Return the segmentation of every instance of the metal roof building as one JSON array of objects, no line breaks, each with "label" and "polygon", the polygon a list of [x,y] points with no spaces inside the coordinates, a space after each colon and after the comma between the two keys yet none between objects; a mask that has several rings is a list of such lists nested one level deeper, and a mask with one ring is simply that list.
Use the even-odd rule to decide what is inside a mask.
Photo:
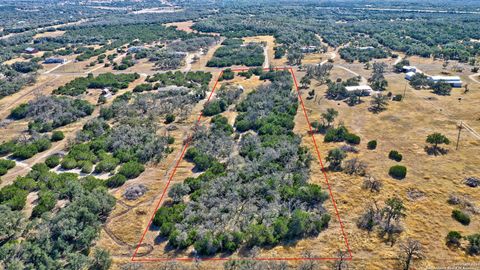
[{"label": "metal roof building", "polygon": [[370,86],[366,85],[361,85],[357,86],[349,86],[345,87],[348,93],[350,93],[358,95],[370,95],[375,92]]},{"label": "metal roof building", "polygon": [[427,79],[435,83],[442,82],[449,84],[453,87],[462,87],[462,83],[463,83],[460,77],[456,76],[431,76]]}]

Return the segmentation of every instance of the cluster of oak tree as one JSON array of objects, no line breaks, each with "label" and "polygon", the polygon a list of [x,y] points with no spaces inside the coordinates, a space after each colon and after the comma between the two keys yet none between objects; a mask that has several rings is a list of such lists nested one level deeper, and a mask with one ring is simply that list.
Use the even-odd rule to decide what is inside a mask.
[{"label": "cluster of oak tree", "polygon": [[322,202],[329,197],[319,186],[308,183],[310,156],[306,148],[300,146],[300,138],[292,132],[294,125],[293,119],[297,109],[297,99],[292,92],[291,75],[287,72],[275,72],[278,76],[272,76],[272,84],[263,86],[251,93],[235,107],[239,113],[232,127],[227,119],[219,114],[212,117],[209,126],[200,128],[192,138],[192,144],[184,157],[195,164],[195,169],[202,172],[200,176],[186,179],[183,183],[173,185],[169,192],[170,201],[165,202],[156,214],[153,224],[159,227],[161,236],[165,237],[171,247],[181,250],[193,245],[197,256],[209,256],[219,253],[232,253],[243,247],[251,248],[255,246],[261,247],[278,245],[285,241],[316,236],[328,226],[330,217],[322,207]]}]

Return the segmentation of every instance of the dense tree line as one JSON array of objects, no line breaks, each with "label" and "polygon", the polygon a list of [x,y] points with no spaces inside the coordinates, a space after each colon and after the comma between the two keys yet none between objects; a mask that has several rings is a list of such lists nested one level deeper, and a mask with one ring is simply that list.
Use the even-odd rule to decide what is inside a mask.
[{"label": "dense tree line", "polygon": [[[170,152],[169,144],[174,142],[173,138],[166,135],[160,135],[158,130],[161,126],[156,123],[160,122],[175,121],[177,115],[181,119],[187,116],[194,104],[204,97],[198,93],[195,88],[174,87],[167,90],[158,91],[154,93],[127,93],[115,98],[112,104],[101,108],[100,116],[86,123],[81,131],[77,133],[76,141],[69,150],[66,156],[61,159],[52,158],[51,163],[53,167],[60,165],[64,170],[80,169],[83,173],[90,174],[110,173],[112,176],[106,182],[106,186],[113,188],[120,186],[129,179],[138,177],[144,170],[144,164],[151,162],[157,162]],[[202,81],[204,74],[192,73],[188,75],[179,73],[183,76]],[[168,73],[172,78],[160,77],[167,81],[175,82],[173,73]]]},{"label": "dense tree line", "polygon": [[212,74],[209,72],[198,71],[194,72],[190,71],[185,73],[179,71],[173,72],[169,71],[165,73],[158,73],[152,76],[147,77],[146,81],[153,83],[158,81],[159,87],[170,86],[170,85],[181,86],[191,88],[199,86],[208,86],[212,78]]},{"label": "dense tree line", "polygon": [[[93,177],[79,178],[76,174],[68,173],[57,174],[50,172],[45,164],[41,163],[33,166],[32,171],[23,177],[18,177],[12,185],[3,187],[0,191],[0,207],[2,230],[0,252],[1,265],[7,269],[48,269],[65,268],[69,269],[77,267],[92,269],[101,269],[98,267],[108,267],[110,260],[107,252],[100,250],[95,250],[92,258],[87,257],[94,241],[100,232],[100,226],[106,219],[115,204],[115,200],[105,189],[104,181]],[[31,192],[38,192],[39,197],[33,210],[29,221],[20,210],[25,206],[27,194]],[[65,200],[66,204],[55,211],[56,203],[60,199]]]},{"label": "dense tree line", "polygon": [[353,61],[357,60],[364,63],[371,61],[373,59],[377,59],[386,58],[390,56],[389,52],[382,48],[367,47],[363,48],[347,47],[339,49],[339,53],[342,59],[344,59],[348,62],[352,63]]},{"label": "dense tree line", "polygon": [[29,130],[31,131],[48,132],[56,128],[75,122],[77,119],[85,117],[92,114],[93,110],[93,105],[86,101],[79,99],[75,99],[66,97],[46,96],[41,96],[34,100],[20,105],[12,110],[9,117],[16,120],[27,118],[30,120],[29,125]]},{"label": "dense tree line", "polygon": [[[199,22],[194,25],[194,29],[205,32],[218,32],[228,37],[241,37],[257,35],[274,35],[279,43],[285,45],[289,48],[320,44],[315,34],[319,34],[328,45],[337,47],[351,43],[355,44],[359,43],[360,47],[367,46],[363,40],[368,40],[368,46],[373,45],[374,49],[361,51],[352,48],[342,49],[342,55],[347,59],[352,60],[356,58],[363,61],[374,58],[388,56],[388,50],[402,51],[408,55],[433,56],[446,59],[458,60],[466,62],[480,53],[480,43],[471,40],[480,38],[476,25],[480,22],[475,14],[447,14],[440,12],[428,12],[422,13],[411,11],[392,12],[379,10],[369,10],[362,7],[362,13],[350,3],[328,3],[338,8],[338,12],[328,8],[322,9],[308,3],[303,4],[301,10],[269,0],[268,5],[259,6],[244,2],[226,7],[222,14]],[[394,5],[402,5],[401,2]],[[252,14],[256,16],[246,16]]]},{"label": "dense tree line", "polygon": [[262,46],[256,43],[249,43],[244,45],[242,39],[226,39],[222,44],[223,46],[216,50],[213,56],[207,63],[207,67],[228,67],[234,65],[257,66],[262,66],[264,61],[264,57],[263,50]]},{"label": "dense tree line", "polygon": [[9,169],[10,169],[14,168],[16,164],[15,161],[10,160],[6,159],[0,159],[0,176],[5,175]]},{"label": "dense tree line", "polygon": [[22,74],[14,69],[13,67],[4,65],[0,65],[0,99],[20,91],[25,85],[35,83],[35,76],[32,74]]},{"label": "dense tree line", "polygon": [[243,88],[238,86],[227,85],[223,84],[216,92],[215,97],[205,104],[204,108],[201,113],[206,116],[212,116],[220,113],[226,111],[227,107],[234,103],[240,96],[243,92]]},{"label": "dense tree line", "polygon": [[[234,130],[225,117],[218,115],[213,117],[209,126],[201,129],[193,138],[193,146],[187,151],[186,158],[194,162],[198,170],[204,171],[199,177],[186,179],[184,183],[173,185],[168,193],[173,202],[164,204],[156,214],[153,224],[160,227],[160,234],[166,237],[170,246],[177,249],[184,249],[193,244],[196,254],[206,256],[221,253],[232,253],[241,247],[266,246],[273,246],[289,240],[315,236],[328,226],[330,217],[322,208],[322,202],[329,197],[319,186],[308,183],[310,155],[306,149],[300,146],[300,138],[292,133],[297,106],[297,99],[292,92],[292,82],[289,72],[279,72],[271,85],[264,86],[253,92],[236,107],[239,112],[235,126],[241,138],[233,137]],[[233,155],[231,150],[234,145],[238,146],[239,151],[238,155]]]},{"label": "dense tree line", "polygon": [[8,141],[4,142],[0,145],[0,156],[3,156],[11,154],[10,157],[14,159],[24,160],[32,157],[38,153],[46,150],[51,147],[51,139],[46,136],[40,136],[36,134],[28,137],[22,137]]},{"label": "dense tree line", "polygon": [[89,89],[102,89],[107,87],[112,89],[115,93],[115,90],[127,88],[130,82],[132,82],[140,77],[140,75],[136,73],[132,74],[120,74],[116,75],[111,73],[107,73],[101,74],[96,77],[91,73],[86,77],[77,78],[63,86],[60,87],[54,90],[53,93],[59,95],[64,95],[77,96],[85,93]]},{"label": "dense tree line", "polygon": [[190,38],[182,40],[176,40],[168,44],[167,47],[175,51],[180,52],[193,52],[197,51],[201,49],[205,51],[206,50],[211,46],[218,42],[219,41],[219,37],[217,36],[213,37],[209,36],[204,36],[206,37],[198,37]]},{"label": "dense tree line", "polygon": [[184,62],[185,56],[186,58],[186,53],[182,52],[177,52],[173,50],[168,48],[162,49],[155,49],[148,52],[148,57],[149,61],[155,63],[155,67],[161,70],[170,70],[179,68]]}]

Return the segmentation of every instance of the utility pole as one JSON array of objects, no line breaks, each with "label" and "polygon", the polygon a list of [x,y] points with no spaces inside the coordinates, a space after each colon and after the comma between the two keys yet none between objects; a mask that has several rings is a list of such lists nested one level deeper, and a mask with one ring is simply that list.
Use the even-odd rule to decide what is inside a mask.
[{"label": "utility pole", "polygon": [[463,122],[462,120],[458,126],[457,125],[458,131],[458,133],[456,146],[456,150],[458,150],[460,137],[461,136],[461,132],[463,128]]}]

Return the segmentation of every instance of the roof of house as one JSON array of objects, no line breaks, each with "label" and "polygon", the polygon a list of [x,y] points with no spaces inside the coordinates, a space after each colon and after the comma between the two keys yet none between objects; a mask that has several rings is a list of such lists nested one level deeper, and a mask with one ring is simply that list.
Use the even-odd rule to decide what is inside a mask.
[{"label": "roof of house", "polygon": [[370,86],[366,85],[361,85],[357,86],[347,86],[346,89],[348,91],[373,91],[373,90]]},{"label": "roof of house", "polygon": [[404,66],[401,68],[406,69],[416,69],[416,67],[414,66]]},{"label": "roof of house", "polygon": [[406,74],[406,76],[413,76],[418,73],[414,72],[408,72],[404,74]]},{"label": "roof of house", "polygon": [[461,78],[457,76],[431,76],[428,78],[434,81],[461,81]]}]

